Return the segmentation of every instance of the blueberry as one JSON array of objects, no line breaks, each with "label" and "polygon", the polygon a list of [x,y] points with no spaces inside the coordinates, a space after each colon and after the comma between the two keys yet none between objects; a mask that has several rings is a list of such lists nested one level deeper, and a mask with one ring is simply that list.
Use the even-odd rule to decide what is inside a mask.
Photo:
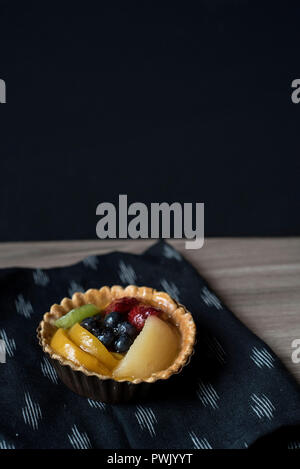
[{"label": "blueberry", "polygon": [[127,352],[131,345],[132,345],[133,341],[127,334],[124,334],[120,336],[120,337],[116,339],[114,345],[115,351],[119,353],[123,353]]},{"label": "blueberry", "polygon": [[110,347],[114,339],[114,336],[113,331],[107,328],[104,328],[97,336],[97,337],[102,343],[106,348]]},{"label": "blueberry", "polygon": [[103,329],[99,324],[95,324],[90,330],[90,331],[93,335],[97,337],[101,334]]},{"label": "blueberry", "polygon": [[84,319],[80,324],[81,326],[91,332],[93,328],[95,328],[97,325],[97,319],[96,321],[95,317],[91,317]]},{"label": "blueberry", "polygon": [[133,325],[126,321],[123,321],[118,324],[116,328],[116,334],[120,336],[124,334],[127,334],[129,337],[134,338],[135,338],[137,334],[137,330],[136,329]]},{"label": "blueberry", "polygon": [[107,315],[106,316],[104,320],[104,325],[107,327],[112,328],[116,328],[118,324],[122,319],[122,314],[118,312],[112,312]]},{"label": "blueberry", "polygon": [[102,320],[102,315],[100,314],[96,314],[98,315],[93,316],[94,318],[97,322],[101,322]]}]

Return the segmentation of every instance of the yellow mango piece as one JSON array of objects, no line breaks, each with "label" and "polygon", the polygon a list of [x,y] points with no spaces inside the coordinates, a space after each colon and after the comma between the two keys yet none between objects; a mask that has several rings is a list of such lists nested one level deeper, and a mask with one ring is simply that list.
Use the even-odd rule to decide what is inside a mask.
[{"label": "yellow mango piece", "polygon": [[124,379],[147,378],[153,373],[166,369],[172,364],[179,351],[179,336],[174,327],[156,316],[149,316],[146,321],[144,327],[131,346],[123,359],[119,361],[118,365],[113,372],[113,378],[118,379]]},{"label": "yellow mango piece", "polygon": [[122,360],[120,359],[124,358],[124,354],[123,354],[116,352],[111,352],[111,353],[115,359],[116,358],[118,360]]},{"label": "yellow mango piece", "polygon": [[66,330],[59,328],[55,333],[51,340],[50,344],[52,348],[56,353],[78,365],[84,366],[85,368],[89,370],[103,375],[110,376],[111,372],[101,363],[95,357],[84,351],[75,344],[72,341],[69,337]]},{"label": "yellow mango piece", "polygon": [[108,368],[111,369],[115,368],[119,361],[118,361],[96,337],[84,328],[77,322],[69,331],[69,336],[74,343],[83,350],[88,353],[95,357]]}]

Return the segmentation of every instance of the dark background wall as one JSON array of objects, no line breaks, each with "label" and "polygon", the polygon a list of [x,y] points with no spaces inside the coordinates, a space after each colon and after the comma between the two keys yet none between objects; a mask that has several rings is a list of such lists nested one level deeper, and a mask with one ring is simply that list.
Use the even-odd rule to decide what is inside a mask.
[{"label": "dark background wall", "polygon": [[291,81],[300,77],[299,44],[299,11],[287,3],[212,1],[171,3],[163,2],[123,2],[118,6],[92,8],[88,3],[55,11],[43,6],[33,6],[26,2],[14,10],[9,2],[2,2],[0,10],[0,77],[7,83],[7,104],[0,104],[0,241],[95,238],[96,206],[103,201],[117,202],[118,194],[127,193],[130,202],[206,202],[205,235],[300,235],[299,199],[299,127],[300,107],[291,102]]}]

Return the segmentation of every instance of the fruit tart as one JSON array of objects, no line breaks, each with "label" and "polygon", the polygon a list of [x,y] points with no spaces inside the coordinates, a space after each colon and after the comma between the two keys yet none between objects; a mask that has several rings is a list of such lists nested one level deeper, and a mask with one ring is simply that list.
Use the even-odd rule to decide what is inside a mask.
[{"label": "fruit tart", "polygon": [[196,329],[192,316],[183,305],[179,304],[166,293],[157,291],[151,288],[130,285],[125,288],[118,286],[109,287],[105,286],[98,290],[91,289],[84,293],[75,293],[71,299],[65,298],[58,304],[54,304],[44,316],[38,328],[38,336],[40,344],[49,357],[63,382],[72,390],[80,395],[105,402],[115,403],[130,400],[134,397],[143,396],[155,382],[166,379],[178,372],[188,363],[193,351]]}]

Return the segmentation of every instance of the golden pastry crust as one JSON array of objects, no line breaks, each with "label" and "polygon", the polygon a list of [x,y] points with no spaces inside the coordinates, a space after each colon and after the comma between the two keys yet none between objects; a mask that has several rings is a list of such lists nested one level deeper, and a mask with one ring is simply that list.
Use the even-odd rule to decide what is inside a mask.
[{"label": "golden pastry crust", "polygon": [[[184,306],[178,303],[166,293],[147,287],[138,287],[131,284],[125,288],[116,285],[111,287],[105,286],[99,289],[90,289],[83,293],[74,293],[72,299],[68,298],[64,298],[61,303],[52,305],[49,312],[45,313],[41,322],[37,330],[39,342],[45,352],[49,354],[51,358],[59,361],[61,365],[67,366],[71,367],[74,371],[80,371],[89,376],[96,376],[101,380],[113,379],[110,377],[101,375],[97,373],[89,371],[85,367],[77,365],[54,352],[50,345],[50,341],[57,329],[54,323],[57,319],[68,312],[72,309],[82,305],[92,303],[96,305],[101,309],[105,308],[111,301],[125,296],[134,297],[159,308],[165,312],[170,319],[179,329],[181,337],[181,345],[179,354],[173,363],[167,369],[154,373],[146,379],[136,379],[130,382],[136,384],[143,382],[152,383],[160,379],[166,380],[172,375],[180,372],[183,367],[187,364],[192,354],[195,341],[196,327],[191,314]],[[124,379],[117,382],[127,381]]]}]

